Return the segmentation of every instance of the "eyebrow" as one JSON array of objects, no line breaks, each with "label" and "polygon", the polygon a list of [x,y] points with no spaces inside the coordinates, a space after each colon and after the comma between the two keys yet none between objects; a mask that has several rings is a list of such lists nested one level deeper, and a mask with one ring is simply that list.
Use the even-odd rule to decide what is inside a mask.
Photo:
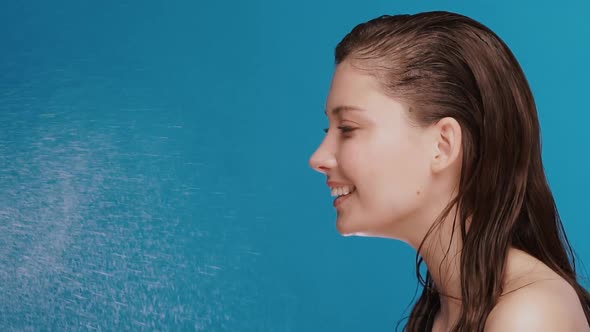
[{"label": "eyebrow", "polygon": [[[331,113],[335,116],[344,111],[365,111],[365,110],[358,107],[345,105],[340,105],[342,106],[337,106],[332,109]],[[328,117],[327,111],[324,111],[324,112]]]}]

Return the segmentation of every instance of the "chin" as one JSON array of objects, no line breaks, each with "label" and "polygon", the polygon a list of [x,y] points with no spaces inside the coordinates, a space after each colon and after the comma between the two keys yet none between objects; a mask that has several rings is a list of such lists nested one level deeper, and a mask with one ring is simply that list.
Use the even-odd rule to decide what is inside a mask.
[{"label": "chin", "polygon": [[386,231],[385,228],[372,227],[371,229],[365,225],[361,225],[352,223],[347,224],[340,220],[336,224],[336,228],[341,235],[347,237],[351,236],[370,237],[379,238],[396,239],[400,239],[399,237]]},{"label": "chin", "polygon": [[350,225],[345,225],[340,219],[338,222],[337,220],[336,227],[337,231],[343,236],[354,236],[359,231],[355,229]]},{"label": "chin", "polygon": [[373,234],[369,231],[363,227],[359,227],[359,225],[353,225],[349,224],[347,225],[340,221],[336,223],[336,227],[338,231],[341,235],[346,237],[353,236],[370,237],[374,237],[378,235]]}]

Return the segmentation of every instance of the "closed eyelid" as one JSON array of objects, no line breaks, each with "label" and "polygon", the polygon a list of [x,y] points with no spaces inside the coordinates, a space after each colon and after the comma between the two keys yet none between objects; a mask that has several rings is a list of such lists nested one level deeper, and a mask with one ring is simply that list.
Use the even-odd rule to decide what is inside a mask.
[{"label": "closed eyelid", "polygon": [[[348,133],[353,131],[357,129],[357,128],[351,126],[341,125],[342,126],[338,126],[337,129],[344,133]],[[326,133],[328,133],[329,129],[330,128],[325,128],[324,131]]]}]

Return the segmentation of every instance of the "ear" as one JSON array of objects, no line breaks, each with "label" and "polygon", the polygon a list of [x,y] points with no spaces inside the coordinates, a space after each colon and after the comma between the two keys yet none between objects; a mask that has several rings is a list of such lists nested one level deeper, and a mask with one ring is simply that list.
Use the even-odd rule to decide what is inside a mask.
[{"label": "ear", "polygon": [[447,169],[451,166],[460,161],[462,142],[462,132],[461,127],[458,121],[451,117],[445,117],[437,122],[433,127],[434,139],[434,151],[432,159],[432,171],[435,173],[439,173]]}]

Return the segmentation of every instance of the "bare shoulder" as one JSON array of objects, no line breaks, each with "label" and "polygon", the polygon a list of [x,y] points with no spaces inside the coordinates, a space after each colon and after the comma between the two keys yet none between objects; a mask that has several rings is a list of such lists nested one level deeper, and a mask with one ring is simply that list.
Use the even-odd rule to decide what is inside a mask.
[{"label": "bare shoulder", "polygon": [[552,278],[537,281],[508,294],[503,295],[491,312],[487,319],[484,331],[489,332],[519,331],[524,332],[548,332],[552,331],[567,332],[586,332],[590,331],[587,321],[580,302],[574,289],[563,279]]}]

